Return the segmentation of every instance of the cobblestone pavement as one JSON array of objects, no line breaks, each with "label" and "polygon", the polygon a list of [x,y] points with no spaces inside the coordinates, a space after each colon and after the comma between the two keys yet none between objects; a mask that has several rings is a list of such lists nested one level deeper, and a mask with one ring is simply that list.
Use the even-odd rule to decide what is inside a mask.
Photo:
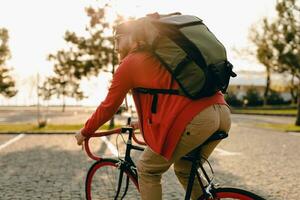
[{"label": "cobblestone pavement", "polygon": [[[299,145],[300,139],[299,135],[280,132],[276,132],[247,126],[240,126],[234,123],[229,138],[223,141],[212,155],[210,159],[215,171],[216,181],[222,185],[233,186],[249,190],[259,194],[267,199],[276,200],[295,200],[300,198],[300,147]],[[85,199],[84,188],[85,177],[88,169],[93,163],[76,144],[72,135],[27,135],[19,140],[0,150],[0,200],[20,199],[24,200],[47,199],[59,199],[70,200]],[[177,182],[172,169],[170,169],[163,179],[163,187],[164,199],[171,200],[182,199],[183,191]],[[110,150],[100,141],[97,141],[92,144],[95,148],[97,152],[107,155],[111,154]],[[0,145],[15,136],[9,135],[0,135]],[[110,141],[114,143],[116,138],[111,136]],[[122,139],[118,139],[120,144]]]}]

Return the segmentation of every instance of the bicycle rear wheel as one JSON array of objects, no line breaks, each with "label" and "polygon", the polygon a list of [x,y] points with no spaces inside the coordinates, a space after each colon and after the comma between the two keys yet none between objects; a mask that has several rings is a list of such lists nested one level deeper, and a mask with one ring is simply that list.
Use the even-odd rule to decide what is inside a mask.
[{"label": "bicycle rear wheel", "polygon": [[[215,188],[217,189],[213,189],[211,192],[216,198],[209,200],[265,200],[265,199],[251,192],[245,190],[234,188]],[[199,200],[205,200],[206,198],[202,196],[202,197],[199,198]]]},{"label": "bicycle rear wheel", "polygon": [[[118,160],[114,159],[102,159],[94,163],[90,168],[87,175],[86,180],[85,186],[86,198],[88,200],[97,200],[95,199],[104,200],[119,199],[134,200],[141,199],[138,190],[138,186],[137,181],[133,174],[130,170],[126,170],[120,175],[121,170],[117,166]],[[116,198],[117,193],[118,183],[120,179],[121,184],[119,193]]]}]

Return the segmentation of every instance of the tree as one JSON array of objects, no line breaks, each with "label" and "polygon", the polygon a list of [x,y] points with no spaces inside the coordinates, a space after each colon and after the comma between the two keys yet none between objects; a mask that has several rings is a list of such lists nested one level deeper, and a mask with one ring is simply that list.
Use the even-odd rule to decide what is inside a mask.
[{"label": "tree", "polygon": [[66,97],[71,97],[80,100],[84,98],[83,92],[80,90],[80,86],[78,77],[73,73],[71,63],[68,63],[68,58],[73,56],[71,52],[58,51],[56,55],[49,55],[48,59],[52,61],[53,59],[54,63],[54,71],[55,75],[47,78],[43,84],[39,89],[39,95],[43,97],[45,100],[49,100],[54,94],[58,98],[62,97],[62,111],[64,111],[66,103],[65,100]]},{"label": "tree", "polygon": [[291,80],[289,86],[289,88],[292,100],[291,102],[292,104],[296,104],[297,103],[297,99],[298,85],[300,83],[296,83],[298,82],[294,79],[296,79],[294,74],[292,74]]},{"label": "tree", "polygon": [[[299,1],[295,0],[278,0],[276,5],[277,17],[271,22],[264,18],[264,24],[260,36],[255,44],[257,45],[257,57],[260,57],[260,61],[266,63],[275,72],[288,74],[292,76],[291,84],[294,85],[297,83],[298,112],[295,124],[300,126],[300,57],[300,8]],[[267,63],[271,60],[270,64]]]},{"label": "tree", "polygon": [[[49,77],[43,85],[42,95],[46,98],[51,98],[54,94],[58,94],[64,90],[60,89],[64,84],[69,84],[68,91],[61,96],[67,96],[74,95],[74,91],[77,91],[76,97],[84,98],[84,93],[79,89],[80,82],[83,78],[87,78],[98,75],[100,71],[105,71],[113,74],[118,61],[118,59],[114,49],[114,43],[113,32],[114,24],[120,23],[123,19],[119,15],[113,24],[108,23],[107,14],[110,8],[108,4],[101,8],[94,8],[90,7],[86,8],[86,12],[90,19],[89,23],[86,28],[87,36],[79,36],[75,33],[70,31],[66,31],[64,38],[66,42],[70,45],[70,48],[66,50],[61,50],[54,54],[49,55],[49,59],[55,63],[55,70],[56,78],[54,81],[54,77]],[[112,118],[110,125],[112,128],[114,125],[114,121]],[[63,75],[61,71],[65,72]]]},{"label": "tree", "polygon": [[293,79],[296,78],[298,83],[297,93],[298,99],[298,112],[296,120],[296,125],[300,126],[300,64],[300,8],[299,1],[293,0],[278,0],[276,5],[277,15],[277,20],[274,21],[271,26],[273,34],[272,43],[273,47],[276,51],[278,61],[278,65],[276,66],[276,70],[280,72],[287,72],[292,75]]},{"label": "tree", "polygon": [[267,19],[268,18],[264,18],[261,25],[261,29],[257,29],[256,25],[251,27],[249,37],[250,39],[256,47],[256,54],[255,54],[258,61],[262,64],[263,64],[266,70],[266,85],[263,97],[263,104],[266,105],[270,89],[271,81],[271,76],[272,68],[276,62],[277,61],[273,51],[271,39],[273,33],[272,33],[270,25]]},{"label": "tree", "polygon": [[10,51],[8,46],[8,42],[9,36],[8,31],[4,28],[0,28],[0,94],[2,94],[4,96],[9,98],[15,96],[17,92],[17,91],[15,88],[15,82],[9,74],[10,70],[7,66],[6,68],[6,59],[7,61],[10,57],[11,56]]}]

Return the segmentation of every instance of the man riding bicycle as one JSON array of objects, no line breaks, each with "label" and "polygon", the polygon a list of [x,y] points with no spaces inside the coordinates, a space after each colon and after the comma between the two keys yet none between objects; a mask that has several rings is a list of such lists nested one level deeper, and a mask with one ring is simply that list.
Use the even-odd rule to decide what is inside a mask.
[{"label": "man riding bicycle", "polygon": [[[84,127],[75,135],[78,145],[81,145],[86,136],[93,133],[106,122],[111,119],[123,101],[127,93],[132,89],[133,96],[139,119],[138,125],[142,132],[145,141],[148,145],[140,157],[137,164],[139,189],[143,200],[158,200],[162,199],[161,175],[173,164],[175,173],[183,187],[186,188],[192,163],[179,159],[204,142],[217,130],[221,130],[228,133],[231,125],[230,110],[224,99],[223,95],[219,90],[210,96],[194,100],[181,95],[159,94],[156,96],[140,92],[135,88],[157,88],[178,89],[179,86],[170,73],[156,57],[152,55],[142,37],[138,37],[134,32],[136,27],[134,21],[128,21],[117,26],[115,33],[116,50],[118,51],[121,62],[115,73],[107,95],[105,99],[87,121]],[[215,141],[204,146],[200,154],[207,159],[220,141]],[[192,199],[197,199],[201,194],[201,190],[199,185],[193,185]],[[153,107],[153,101],[155,101],[155,107]]]}]

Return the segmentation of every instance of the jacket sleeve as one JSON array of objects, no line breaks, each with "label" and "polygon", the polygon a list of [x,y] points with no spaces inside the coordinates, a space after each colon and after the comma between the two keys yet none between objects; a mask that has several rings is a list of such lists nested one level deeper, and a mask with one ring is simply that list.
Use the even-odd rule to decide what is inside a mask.
[{"label": "jacket sleeve", "polygon": [[98,106],[96,110],[86,122],[84,127],[81,129],[81,133],[84,137],[94,133],[96,130],[106,122],[111,119],[116,112],[123,101],[125,97],[129,90],[133,88],[132,79],[132,73],[130,72],[131,64],[130,59],[125,58],[120,64],[115,73],[113,77],[112,82],[107,95],[104,101]]}]

